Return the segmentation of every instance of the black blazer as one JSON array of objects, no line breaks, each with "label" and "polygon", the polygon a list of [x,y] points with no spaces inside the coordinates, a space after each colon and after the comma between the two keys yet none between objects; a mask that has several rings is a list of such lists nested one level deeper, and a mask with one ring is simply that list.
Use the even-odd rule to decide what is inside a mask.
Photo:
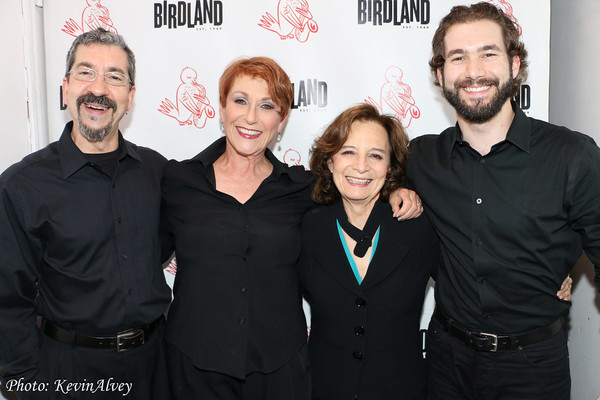
[{"label": "black blazer", "polygon": [[375,207],[387,207],[388,216],[381,225],[378,244],[367,273],[361,285],[357,282],[345,254],[337,231],[334,207],[320,207],[309,212],[304,216],[302,234],[302,254],[299,272],[311,307],[311,329],[309,341],[312,368],[313,394],[317,399],[354,399],[356,394],[360,400],[408,399],[417,398],[425,392],[425,372],[422,354],[422,338],[419,325],[426,286],[430,277],[434,275],[440,260],[438,239],[426,215],[413,220],[399,222],[394,219],[387,203],[378,202]]}]

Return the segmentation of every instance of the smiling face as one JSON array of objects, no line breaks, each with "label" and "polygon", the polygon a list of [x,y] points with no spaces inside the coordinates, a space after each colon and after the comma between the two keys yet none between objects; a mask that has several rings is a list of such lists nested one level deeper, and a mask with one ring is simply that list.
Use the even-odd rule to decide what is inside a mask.
[{"label": "smiling face", "polygon": [[470,122],[477,123],[483,123],[494,117],[510,99],[514,78],[519,72],[519,58],[515,56],[511,63],[507,55],[500,26],[489,20],[479,20],[474,22],[456,24],[449,28],[444,39],[445,53],[445,61],[443,69],[438,69],[438,78],[442,85],[444,96],[455,109],[459,116]]},{"label": "smiling face", "polygon": [[242,156],[261,156],[278,132],[282,131],[285,121],[280,115],[281,107],[277,105],[269,95],[266,81],[260,78],[255,79],[243,74],[235,79],[229,92],[226,97],[225,107],[220,107],[220,113],[228,145],[238,154]]},{"label": "smiling face", "polygon": [[347,140],[341,148],[328,162],[329,167],[332,171],[333,181],[344,202],[354,205],[368,205],[377,199],[384,184],[387,174],[390,169],[390,158],[391,148],[386,130],[378,123],[371,121],[355,121],[351,126]]},{"label": "smiling face", "polygon": [[85,146],[85,140],[92,142],[100,142],[108,138],[113,140],[117,137],[118,125],[125,113],[131,108],[135,91],[135,86],[113,86],[106,83],[102,74],[113,71],[127,75],[128,61],[126,51],[116,46],[100,44],[92,44],[90,45],[80,45],[77,49],[72,69],[83,67],[94,69],[98,74],[93,82],[80,81],[71,76],[63,78],[63,97],[74,123],[72,134],[73,139],[78,147]]}]

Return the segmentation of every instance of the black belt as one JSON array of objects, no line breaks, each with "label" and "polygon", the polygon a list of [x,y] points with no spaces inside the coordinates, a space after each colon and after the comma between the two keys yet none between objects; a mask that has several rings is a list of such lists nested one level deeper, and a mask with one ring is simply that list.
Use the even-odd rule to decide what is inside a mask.
[{"label": "black belt", "polygon": [[66,330],[48,320],[44,319],[41,323],[41,329],[44,334],[53,339],[66,344],[72,344],[79,346],[100,349],[113,349],[119,352],[130,350],[138,347],[142,345],[147,341],[158,325],[162,317],[144,327],[127,330],[119,333],[114,336],[89,336],[76,332]]},{"label": "black belt", "polygon": [[564,320],[562,316],[548,325],[526,332],[518,334],[497,334],[482,332],[472,331],[459,325],[452,319],[446,316],[436,307],[434,317],[441,322],[447,332],[451,335],[459,339],[477,351],[486,352],[494,352],[500,350],[507,350],[514,349],[542,341],[551,337],[558,333],[563,326]]}]

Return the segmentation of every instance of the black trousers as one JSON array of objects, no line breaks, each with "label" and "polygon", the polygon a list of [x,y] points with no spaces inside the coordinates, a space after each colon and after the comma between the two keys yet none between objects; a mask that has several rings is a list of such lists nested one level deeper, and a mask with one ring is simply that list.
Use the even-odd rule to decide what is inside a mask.
[{"label": "black trousers", "polygon": [[452,400],[456,399],[479,400],[569,400],[571,383],[566,329],[561,330],[558,334],[541,342],[525,346],[520,349],[491,352],[477,352],[458,339],[449,335],[438,320],[433,316],[427,334],[427,364],[429,400]]},{"label": "black trousers", "polygon": [[132,350],[121,352],[115,350],[86,348],[62,343],[42,335],[39,370],[33,381],[37,383],[35,390],[30,386],[24,391],[18,391],[18,399],[33,400],[75,399],[86,400],[90,399],[107,400],[119,399],[170,400],[170,394],[166,367],[164,343],[164,320],[152,334],[146,343]]},{"label": "black trousers", "polygon": [[285,365],[270,373],[252,372],[243,379],[239,379],[221,373],[204,370],[195,367],[192,360],[175,346],[167,341],[167,361],[173,400],[310,400],[310,366],[307,346],[305,344]]}]

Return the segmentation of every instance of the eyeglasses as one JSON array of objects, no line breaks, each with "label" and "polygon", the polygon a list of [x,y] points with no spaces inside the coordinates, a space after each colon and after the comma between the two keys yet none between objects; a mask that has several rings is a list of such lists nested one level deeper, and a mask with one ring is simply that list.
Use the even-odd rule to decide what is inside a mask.
[{"label": "eyeglasses", "polygon": [[[93,69],[85,67],[80,67],[71,70],[66,74],[71,74],[75,79],[80,81],[91,82],[95,81],[99,73]],[[100,75],[104,75],[104,81],[110,85],[115,86],[124,86],[129,83],[133,84],[130,79],[124,74],[117,72],[110,71]]]}]

